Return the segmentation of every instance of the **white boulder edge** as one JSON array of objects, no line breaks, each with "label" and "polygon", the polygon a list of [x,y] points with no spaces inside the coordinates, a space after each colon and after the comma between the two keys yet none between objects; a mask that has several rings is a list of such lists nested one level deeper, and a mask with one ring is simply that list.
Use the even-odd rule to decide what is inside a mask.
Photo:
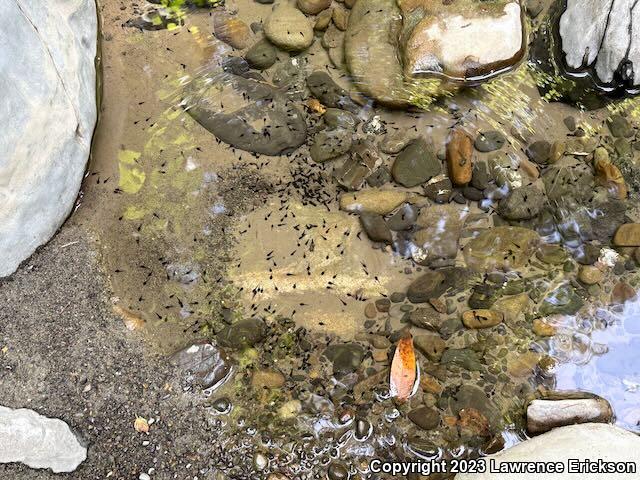
[{"label": "white boulder edge", "polygon": [[3,95],[0,101],[0,123],[3,129],[0,139],[0,277],[9,275],[40,246],[50,239],[71,212],[83,178],[97,116],[95,62],[97,43],[97,18],[94,0],[3,0],[0,4],[0,85]]},{"label": "white boulder edge", "polygon": [[[535,478],[551,480],[583,480],[587,479],[600,480],[640,480],[640,436],[610,424],[586,423],[558,428],[544,434],[534,437],[496,454],[486,457],[487,472],[481,473],[455,475],[455,480],[529,480]],[[569,459],[611,462],[635,462],[635,474],[601,473],[592,474],[578,473],[567,473],[566,468],[564,473],[533,474],[497,473],[488,471],[491,459],[498,465],[505,462],[560,462],[567,466]]]},{"label": "white boulder edge", "polygon": [[0,459],[0,463],[7,463],[20,462],[32,468],[49,468],[55,473],[74,471],[87,457],[87,449],[82,446],[67,424],[61,420],[45,417],[32,410],[26,409],[11,409],[0,405]]}]

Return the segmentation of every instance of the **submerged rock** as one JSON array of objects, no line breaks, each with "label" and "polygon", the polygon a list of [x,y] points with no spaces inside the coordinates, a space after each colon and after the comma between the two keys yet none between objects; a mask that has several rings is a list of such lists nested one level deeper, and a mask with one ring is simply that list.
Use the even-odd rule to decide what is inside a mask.
[{"label": "submerged rock", "polygon": [[395,160],[391,170],[394,180],[398,183],[408,188],[414,187],[424,183],[433,177],[441,173],[442,167],[432,144],[428,144],[423,138],[418,138],[410,142],[400,153]]},{"label": "submerged rock", "polygon": [[354,78],[354,82],[360,91],[384,105],[397,108],[409,106],[407,93],[404,84],[403,72],[398,56],[398,40],[402,20],[396,0],[369,0],[356,2],[350,14],[349,25],[345,34],[344,50],[346,65]]},{"label": "submerged rock", "polygon": [[322,104],[328,107],[343,109],[355,114],[361,109],[350,97],[348,92],[335,83],[331,76],[322,71],[315,71],[307,79],[307,85],[313,96],[317,98]]},{"label": "submerged rock", "polygon": [[468,266],[477,271],[489,271],[502,268],[511,268],[515,269],[523,267],[533,256],[540,242],[540,237],[535,231],[519,227],[495,227],[482,232],[479,236],[469,242],[464,248],[464,255]]},{"label": "submerged rock", "polygon": [[477,82],[497,74],[520,61],[524,55],[526,45],[523,21],[523,12],[518,0],[501,0],[486,2],[467,0],[448,2],[435,2],[431,0],[398,0],[403,17],[402,47],[404,70],[407,76],[437,75],[463,82]]},{"label": "submerged rock", "polygon": [[87,448],[82,445],[66,423],[59,419],[43,417],[33,410],[25,409],[11,409],[0,405],[0,430],[2,438],[0,445],[0,463],[9,463],[20,462],[32,468],[49,468],[55,473],[72,472],[87,458]]},{"label": "submerged rock", "polygon": [[296,52],[307,49],[312,44],[314,39],[313,26],[309,19],[299,10],[293,5],[285,1],[275,5],[269,15],[264,22],[264,32],[267,38],[275,45],[285,50]]},{"label": "submerged rock", "polygon": [[221,140],[237,148],[258,154],[279,155],[291,152],[304,143],[307,133],[305,120],[299,108],[284,95],[273,87],[265,83],[231,74],[217,76],[212,83],[196,82],[191,88],[188,112],[202,126]]},{"label": "submerged rock", "polygon": [[313,145],[310,149],[310,156],[315,162],[322,163],[340,156],[346,153],[350,150],[352,143],[352,132],[346,129],[338,128],[339,129],[321,131],[315,136]]},{"label": "submerged rock", "polygon": [[218,340],[221,345],[234,348],[251,347],[261,342],[265,337],[267,332],[267,328],[263,320],[256,318],[247,318],[236,322],[222,329],[217,335]]},{"label": "submerged rock", "polygon": [[190,376],[188,380],[204,389],[209,389],[218,387],[228,378],[232,371],[231,362],[224,352],[214,344],[206,341],[200,341],[188,346],[172,355],[169,360],[172,365],[187,372]]},{"label": "submerged rock", "polygon": [[544,204],[544,196],[542,192],[534,186],[525,186],[514,190],[506,197],[499,202],[497,213],[502,217],[509,220],[527,220],[536,217],[540,212]]}]

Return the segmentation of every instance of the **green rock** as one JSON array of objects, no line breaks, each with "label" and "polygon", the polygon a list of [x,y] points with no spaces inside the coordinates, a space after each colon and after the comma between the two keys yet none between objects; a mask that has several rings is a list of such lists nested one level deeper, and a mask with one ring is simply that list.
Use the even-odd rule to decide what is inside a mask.
[{"label": "green rock", "polygon": [[405,187],[410,188],[423,184],[433,177],[441,173],[442,166],[438,158],[432,145],[428,144],[424,139],[419,138],[410,142],[400,153],[396,158],[391,171],[393,177],[395,181]]},{"label": "green rock", "polygon": [[575,292],[574,288],[566,284],[548,294],[543,301],[539,311],[541,315],[546,316],[557,314],[575,315],[584,305],[584,300]]}]

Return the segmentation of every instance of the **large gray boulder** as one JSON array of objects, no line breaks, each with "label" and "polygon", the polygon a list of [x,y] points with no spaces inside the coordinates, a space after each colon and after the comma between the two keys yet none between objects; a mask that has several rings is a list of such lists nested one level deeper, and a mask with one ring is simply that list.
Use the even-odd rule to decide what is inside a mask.
[{"label": "large gray boulder", "polygon": [[79,190],[89,153],[96,120],[96,71],[95,67],[97,28],[97,18],[94,0],[8,0],[0,2],[0,105],[0,123],[2,130],[0,137],[0,277],[9,275],[41,245],[49,240],[70,213]]},{"label": "large gray boulder", "polygon": [[624,83],[627,87],[640,85],[640,10],[636,6],[637,0],[567,0],[567,7],[560,20],[559,30],[562,41],[562,48],[567,65],[572,69],[580,71],[592,68],[602,84]]},{"label": "large gray boulder", "polygon": [[[609,424],[589,423],[558,428],[539,436],[530,439],[487,458],[487,472],[481,473],[456,475],[455,480],[524,480],[536,478],[552,480],[583,480],[587,478],[602,480],[624,479],[631,480],[640,479],[640,437],[623,429]],[[610,473],[569,473],[569,459],[611,462],[635,462],[635,473],[630,474]],[[558,461],[565,467],[563,473],[530,474],[500,473],[490,471],[490,461],[497,465],[509,463],[513,465],[517,462],[543,462],[547,464]]]},{"label": "large gray boulder", "polygon": [[12,409],[0,406],[0,459],[0,463],[21,462],[32,468],[50,468],[54,473],[74,471],[87,457],[87,449],[80,443],[67,424],[61,420],[42,416],[32,410],[26,409]]}]

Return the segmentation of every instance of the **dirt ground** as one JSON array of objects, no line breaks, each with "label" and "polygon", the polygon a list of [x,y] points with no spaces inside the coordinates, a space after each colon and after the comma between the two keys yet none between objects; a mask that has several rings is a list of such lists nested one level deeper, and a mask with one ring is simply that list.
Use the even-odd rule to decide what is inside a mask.
[{"label": "dirt ground", "polygon": [[[88,458],[74,473],[55,475],[48,471],[30,469],[18,464],[0,465],[0,478],[15,480],[37,480],[53,478],[80,479],[137,479],[141,473],[150,473],[153,479],[218,479],[208,463],[225,456],[213,451],[212,438],[216,436],[212,419],[199,404],[199,396],[182,390],[179,372],[171,371],[165,359],[147,355],[141,341],[112,312],[93,247],[82,227],[67,223],[52,241],[41,249],[12,276],[0,282],[0,404],[15,408],[32,408],[41,414],[65,420],[88,447]],[[148,434],[135,432],[133,426],[136,416],[155,419]]]}]

